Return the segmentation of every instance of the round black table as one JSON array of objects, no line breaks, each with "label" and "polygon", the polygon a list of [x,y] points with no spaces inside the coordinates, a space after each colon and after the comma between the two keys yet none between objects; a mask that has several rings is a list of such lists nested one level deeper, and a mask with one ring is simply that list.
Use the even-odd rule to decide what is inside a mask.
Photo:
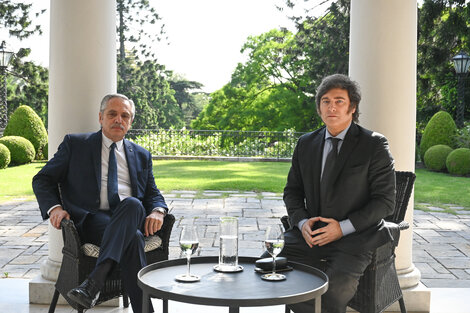
[{"label": "round black table", "polygon": [[328,278],[325,273],[315,268],[298,263],[292,262],[287,263],[293,270],[282,273],[286,275],[286,280],[274,282],[261,280],[261,274],[254,271],[256,258],[248,257],[239,257],[239,264],[244,267],[244,271],[233,273],[222,273],[214,271],[213,266],[218,263],[218,257],[192,257],[191,262],[191,273],[200,275],[202,279],[198,282],[186,283],[175,281],[175,275],[186,273],[186,259],[178,259],[159,262],[144,267],[138,274],[138,284],[143,292],[143,312],[148,312],[149,301],[150,297],[163,299],[163,312],[168,313],[168,300],[196,304],[229,307],[229,313],[238,313],[240,307],[264,306],[296,303],[314,299],[316,312],[321,312],[321,295],[325,293],[328,288]]}]

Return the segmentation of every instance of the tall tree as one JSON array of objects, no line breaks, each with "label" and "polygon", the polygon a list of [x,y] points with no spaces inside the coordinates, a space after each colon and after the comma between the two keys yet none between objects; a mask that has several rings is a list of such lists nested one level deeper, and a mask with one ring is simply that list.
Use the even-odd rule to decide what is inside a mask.
[{"label": "tall tree", "polygon": [[161,22],[161,17],[150,4],[149,0],[117,0],[117,18],[118,20],[117,29],[119,45],[119,49],[118,60],[123,61],[126,57],[126,48],[137,51],[140,55],[137,57],[150,58],[155,58],[155,53],[152,44],[156,41],[160,41],[164,35],[164,24],[160,25],[158,34],[148,32],[146,26],[153,25],[157,26],[157,23]]},{"label": "tall tree", "polygon": [[[7,82],[7,94],[8,112],[9,116],[18,106],[24,104],[33,108],[47,126],[48,75],[48,70],[41,66],[36,65],[32,62],[27,62],[23,60],[30,54],[31,49],[21,48],[15,54],[15,58],[12,59]],[[8,30],[10,36],[23,40],[34,34],[43,34],[40,25],[35,25],[34,18],[45,12],[45,9],[32,13],[32,4],[23,3],[9,0],[2,0],[0,3],[0,24]]]},{"label": "tall tree", "polygon": [[[0,3],[0,25],[6,28],[11,36],[21,39],[27,38],[32,35],[37,33],[42,34],[42,31],[40,25],[33,25],[31,17],[31,11],[32,3],[28,4],[9,0],[2,0]],[[41,10],[40,12],[35,13],[36,18],[46,10]]]},{"label": "tall tree", "polygon": [[8,90],[7,95],[8,111],[10,115],[15,109],[21,105],[27,105],[34,109],[47,127],[48,93],[48,69],[41,66],[37,65],[32,62],[23,60],[30,54],[30,49],[20,49],[12,61],[10,74],[8,77]]},{"label": "tall tree", "polygon": [[190,122],[197,117],[197,116],[201,111],[204,105],[204,104],[208,102],[207,94],[203,92],[195,92],[195,90],[200,90],[203,86],[203,84],[195,81],[190,81],[182,76],[177,74],[173,74],[169,82],[171,87],[175,92],[174,96],[182,113],[184,118],[185,126],[190,126]]},{"label": "tall tree", "polygon": [[247,54],[248,60],[243,64],[239,64],[232,75],[231,81],[221,89],[213,93],[209,102],[198,117],[192,124],[193,128],[204,129],[259,130],[283,130],[291,128],[298,130],[310,129],[315,122],[313,118],[314,106],[306,100],[306,96],[299,87],[303,84],[295,74],[302,71],[302,60],[292,56],[288,53],[294,48],[295,42],[293,34],[285,30],[272,30],[267,33],[249,38],[240,51]]},{"label": "tall tree", "polygon": [[174,92],[170,87],[169,80],[170,72],[166,71],[164,66],[152,60],[141,61],[136,58],[129,57],[125,59],[128,64],[129,74],[126,81],[120,75],[118,78],[118,91],[129,96],[135,103],[137,113],[132,127],[136,129],[157,128],[179,128],[183,126],[183,115],[174,97]]},{"label": "tall tree", "polygon": [[[457,94],[456,90],[457,80],[451,61],[452,57],[462,50],[470,54],[470,7],[467,0],[425,0],[418,12],[418,47],[417,70],[417,118],[419,129],[422,130],[429,119],[438,111],[443,109],[455,116],[455,110],[457,102]],[[470,105],[467,105],[465,115],[468,121],[470,117]],[[466,103],[470,103],[470,91],[466,95]]]},{"label": "tall tree", "polygon": [[[248,55],[248,61],[244,64],[239,64],[235,70],[230,83],[211,95],[211,100],[193,124],[195,128],[224,129],[277,130],[294,129],[298,131],[308,131],[319,126],[322,122],[316,113],[314,96],[318,85],[323,77],[335,73],[346,73],[348,68],[349,24],[349,1],[343,0],[332,3],[326,13],[319,17],[292,17],[297,26],[297,32],[293,34],[285,30],[273,30],[259,36],[249,38],[241,50]],[[287,1],[288,8],[296,5],[291,1]]]},{"label": "tall tree", "polygon": [[160,40],[163,35],[163,26],[162,24],[158,35],[151,34],[146,31],[147,27],[162,22],[160,17],[148,0],[117,0],[117,29],[119,45],[118,58],[118,92],[126,94],[134,100],[137,112],[133,128],[158,128],[183,127],[183,115],[174,97],[174,92],[170,87],[168,79],[170,75],[163,65],[159,64],[155,59],[154,49],[151,43],[155,40]]}]

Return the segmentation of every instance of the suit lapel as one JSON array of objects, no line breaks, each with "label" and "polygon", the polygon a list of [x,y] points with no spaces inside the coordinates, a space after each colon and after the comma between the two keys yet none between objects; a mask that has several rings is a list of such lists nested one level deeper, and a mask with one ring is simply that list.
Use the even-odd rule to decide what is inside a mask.
[{"label": "suit lapel", "polygon": [[92,149],[92,160],[94,168],[95,176],[97,185],[99,190],[98,195],[101,191],[101,170],[102,160],[101,156],[102,148],[102,135],[101,131],[99,131],[95,133],[91,139]]},{"label": "suit lapel", "polygon": [[355,147],[358,141],[358,130],[356,124],[352,123],[346,135],[337,158],[332,176],[329,180],[330,185],[335,182],[339,174],[342,170],[346,161]]},{"label": "suit lapel", "polygon": [[316,207],[320,207],[320,183],[321,177],[322,155],[326,128],[323,128],[312,141],[312,151],[313,177],[314,196]]},{"label": "suit lapel", "polygon": [[129,173],[131,183],[132,195],[132,196],[136,197],[137,195],[137,180],[136,182],[137,174],[136,169],[137,169],[135,152],[130,142],[125,139],[124,138],[124,143]]}]

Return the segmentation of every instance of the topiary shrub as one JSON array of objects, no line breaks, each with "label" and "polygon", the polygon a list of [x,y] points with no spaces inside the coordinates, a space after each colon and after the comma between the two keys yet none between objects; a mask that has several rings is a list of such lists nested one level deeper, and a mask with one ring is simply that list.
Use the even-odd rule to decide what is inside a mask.
[{"label": "topiary shrub", "polygon": [[0,138],[0,143],[4,145],[9,149],[11,157],[11,163],[15,165],[19,165],[29,163],[34,159],[35,155],[35,151],[34,147],[30,141],[25,138],[18,136],[8,136]]},{"label": "topiary shrub", "polygon": [[47,144],[43,147],[42,152],[43,157],[46,161],[48,158],[48,143],[45,143]]},{"label": "topiary shrub", "polygon": [[4,145],[0,143],[0,169],[4,169],[5,168],[10,164],[11,158],[9,149]]},{"label": "topiary shrub", "polygon": [[48,141],[47,132],[42,121],[33,109],[25,105],[21,105],[15,110],[11,116],[7,125],[4,132],[4,136],[18,136],[23,137],[27,139],[33,144],[35,151],[39,154],[42,150],[45,145]]},{"label": "topiary shrub", "polygon": [[470,174],[470,149],[466,148],[458,148],[451,152],[448,156],[446,162],[447,169],[450,174],[457,175],[466,175]]},{"label": "topiary shrub", "polygon": [[446,145],[436,145],[429,148],[426,152],[424,156],[424,163],[427,168],[431,170],[438,171],[446,170],[446,162],[447,156],[451,153],[453,149]]},{"label": "topiary shrub", "polygon": [[421,160],[424,160],[424,156],[426,152],[430,147],[441,144],[446,145],[451,147],[455,147],[455,137],[457,130],[456,124],[449,113],[442,111],[435,114],[430,120],[426,126],[421,140],[420,147],[420,152]]}]

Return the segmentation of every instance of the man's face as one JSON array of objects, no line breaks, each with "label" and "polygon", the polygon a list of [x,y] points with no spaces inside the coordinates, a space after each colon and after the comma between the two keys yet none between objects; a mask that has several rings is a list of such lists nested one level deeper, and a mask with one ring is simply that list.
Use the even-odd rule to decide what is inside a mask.
[{"label": "man's face", "polygon": [[130,102],[121,98],[116,97],[109,100],[107,106],[104,111],[99,113],[99,121],[102,127],[103,134],[114,142],[120,141],[125,135],[131,127],[132,121],[131,107]]},{"label": "man's face", "polygon": [[322,119],[331,135],[335,136],[348,127],[351,122],[353,118],[352,116],[356,109],[355,107],[350,110],[350,101],[348,93],[346,90],[338,88],[333,88],[323,95],[321,98],[319,109],[319,113]]}]

